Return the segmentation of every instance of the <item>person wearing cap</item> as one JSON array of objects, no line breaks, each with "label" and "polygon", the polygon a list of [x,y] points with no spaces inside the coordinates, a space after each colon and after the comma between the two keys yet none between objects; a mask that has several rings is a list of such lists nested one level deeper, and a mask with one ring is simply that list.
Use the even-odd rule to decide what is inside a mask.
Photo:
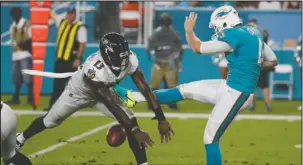
[{"label": "person wearing cap", "polygon": [[[84,52],[87,40],[87,30],[84,24],[76,19],[76,10],[74,6],[68,6],[67,9],[65,18],[60,18],[53,10],[51,13],[51,17],[55,22],[58,28],[56,44],[56,59],[54,71],[57,73],[72,72],[76,70],[81,63],[82,56]],[[48,110],[56,101],[64,90],[65,86],[69,79],[68,77],[63,79],[54,79],[53,92],[49,103],[49,107],[44,110]]]},{"label": "person wearing cap", "polygon": [[[272,110],[270,103],[269,86],[269,74],[270,70],[261,69],[260,75],[258,83],[258,87],[262,89],[262,93],[264,98],[264,102],[266,107],[266,111],[269,112]],[[250,26],[259,28],[263,35],[263,42],[267,44],[269,36],[269,35],[267,30],[262,30],[258,25],[257,20],[253,18],[254,19],[249,20],[247,26]],[[254,99],[254,100],[252,105],[249,108],[251,111],[255,109],[256,105],[256,93]]]},{"label": "person wearing cap", "polygon": [[[170,15],[164,12],[160,17],[160,26],[155,29],[150,37],[149,36],[148,42],[147,51],[150,56],[153,57],[154,63],[152,68],[151,79],[151,86],[154,91],[160,88],[161,81],[164,80],[165,86],[167,88],[171,88],[176,86],[177,84],[178,71],[182,70],[181,69],[180,62],[180,58],[183,54],[183,50],[181,40],[181,38],[177,32],[173,28],[171,25],[172,23],[172,19]],[[169,104],[168,106],[172,109],[178,109],[177,104]]]},{"label": "person wearing cap", "polygon": [[13,83],[15,86],[15,92],[12,98],[5,103],[12,105],[15,104],[20,104],[20,91],[23,83],[27,85],[28,95],[27,103],[32,105],[33,101],[33,89],[32,76],[22,74],[21,71],[23,69],[32,69],[31,43],[31,34],[30,21],[22,17],[22,11],[20,7],[13,7],[10,12],[13,22],[10,28],[10,32],[12,49],[12,73],[13,71],[12,79]]}]

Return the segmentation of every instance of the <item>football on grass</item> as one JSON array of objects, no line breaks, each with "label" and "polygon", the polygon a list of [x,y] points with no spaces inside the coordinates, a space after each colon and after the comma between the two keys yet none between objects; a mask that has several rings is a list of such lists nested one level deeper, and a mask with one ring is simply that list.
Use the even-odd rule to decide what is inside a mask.
[{"label": "football on grass", "polygon": [[107,134],[107,142],[109,145],[109,146],[113,147],[117,147],[123,144],[126,138],[126,133],[124,129],[121,125],[117,124],[118,125],[115,125],[109,128]]}]

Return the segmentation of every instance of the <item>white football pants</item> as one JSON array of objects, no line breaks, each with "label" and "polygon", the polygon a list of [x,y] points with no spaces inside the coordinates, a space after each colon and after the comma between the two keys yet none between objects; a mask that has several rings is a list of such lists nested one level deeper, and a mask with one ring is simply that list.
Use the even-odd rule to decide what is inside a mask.
[{"label": "white football pants", "polygon": [[12,158],[16,153],[15,149],[16,143],[16,129],[17,121],[15,113],[13,111],[8,105],[4,104],[3,105],[1,112],[1,157],[5,160]]}]

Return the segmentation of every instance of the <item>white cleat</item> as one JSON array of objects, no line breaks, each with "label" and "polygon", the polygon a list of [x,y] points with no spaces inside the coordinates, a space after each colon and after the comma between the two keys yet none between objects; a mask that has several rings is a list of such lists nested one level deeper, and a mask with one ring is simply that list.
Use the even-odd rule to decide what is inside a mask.
[{"label": "white cleat", "polygon": [[299,109],[297,110],[302,111],[302,105],[297,108]]}]

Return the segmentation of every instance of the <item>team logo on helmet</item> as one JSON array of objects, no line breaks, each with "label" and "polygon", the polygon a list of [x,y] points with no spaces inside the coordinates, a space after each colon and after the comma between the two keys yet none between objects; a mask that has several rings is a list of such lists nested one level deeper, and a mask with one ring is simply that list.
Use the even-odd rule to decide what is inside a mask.
[{"label": "team logo on helmet", "polygon": [[109,50],[112,54],[114,51],[111,45],[111,44],[107,39],[103,39],[102,42],[105,47],[105,51],[107,54]]},{"label": "team logo on helmet", "polygon": [[217,15],[216,13],[216,17],[220,19],[224,19],[232,10],[232,9],[227,10],[229,9],[224,9],[224,7],[221,11],[218,11]]},{"label": "team logo on helmet", "polygon": [[88,72],[88,78],[91,79],[95,78],[95,70],[91,69],[89,69]]}]

